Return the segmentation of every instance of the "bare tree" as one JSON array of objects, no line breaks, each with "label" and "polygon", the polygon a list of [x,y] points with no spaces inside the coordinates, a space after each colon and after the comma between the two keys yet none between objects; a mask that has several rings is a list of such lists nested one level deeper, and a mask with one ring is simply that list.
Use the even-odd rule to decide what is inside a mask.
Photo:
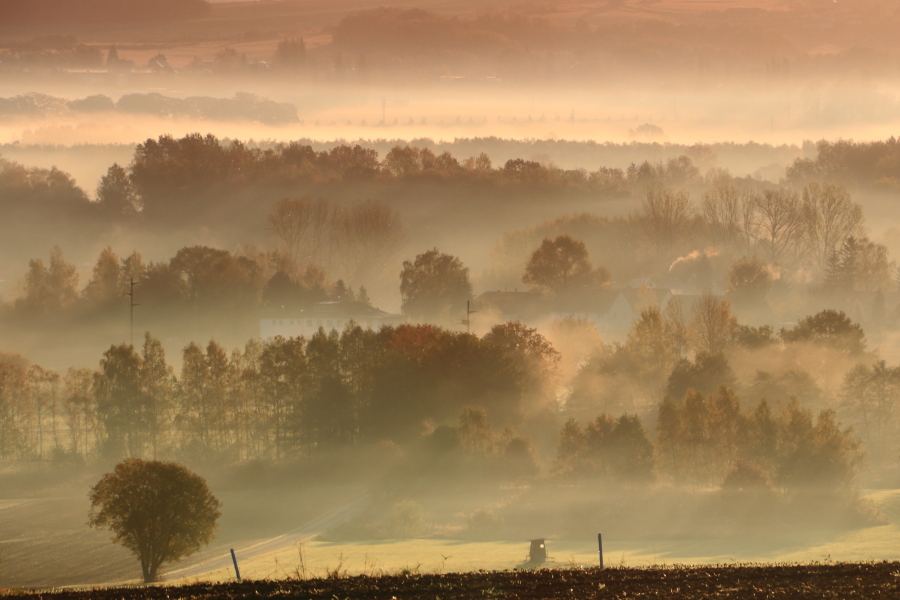
[{"label": "bare tree", "polygon": [[843,187],[831,184],[819,185],[811,182],[802,192],[802,207],[809,250],[819,268],[824,270],[829,259],[848,237],[861,235],[864,218],[861,206],[852,202],[850,195]]},{"label": "bare tree", "polygon": [[755,196],[753,200],[755,211],[754,236],[771,263],[778,263],[791,257],[798,249],[802,241],[804,224],[803,213],[799,199],[795,193],[785,189],[771,190]]},{"label": "bare tree", "polygon": [[693,349],[697,352],[702,352],[713,354],[723,351],[731,342],[737,327],[737,318],[732,314],[729,301],[721,300],[710,294],[706,294],[694,304],[692,311],[692,320],[690,326],[690,333]]},{"label": "bare tree", "polygon": [[688,194],[682,191],[676,192],[666,189],[648,192],[643,207],[643,211],[640,217],[646,234],[649,239],[656,247],[659,252],[671,247],[682,241],[689,234],[692,223],[693,207]]},{"label": "bare tree", "polygon": [[319,265],[327,263],[330,258],[328,242],[332,233],[335,211],[329,199],[304,197],[297,199],[284,198],[275,203],[272,210],[267,217],[269,229],[273,231],[289,257],[295,261],[297,265],[314,264]]},{"label": "bare tree", "polygon": [[267,217],[270,229],[274,232],[290,256],[296,260],[300,260],[301,247],[306,237],[311,222],[310,206],[312,202],[309,197],[295,199],[284,198],[276,202],[272,210]]},{"label": "bare tree", "polygon": [[332,230],[332,237],[340,262],[340,268],[345,280],[354,284],[367,283],[378,281],[401,249],[405,236],[399,213],[379,202],[368,200],[351,207],[338,209],[334,214]]},{"label": "bare tree", "polygon": [[719,243],[736,247],[741,253],[749,253],[754,243],[754,205],[749,195],[744,191],[738,190],[730,183],[724,183],[711,188],[703,196],[701,209],[703,216],[709,225],[715,238]]},{"label": "bare tree", "polygon": [[307,243],[309,263],[317,265],[324,265],[330,263],[330,248],[327,243],[332,228],[335,210],[328,199],[318,198],[309,204],[309,231]]}]

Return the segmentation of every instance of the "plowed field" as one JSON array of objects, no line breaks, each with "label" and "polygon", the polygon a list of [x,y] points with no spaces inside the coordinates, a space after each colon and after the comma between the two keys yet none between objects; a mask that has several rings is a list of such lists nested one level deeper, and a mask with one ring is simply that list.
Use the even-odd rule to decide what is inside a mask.
[{"label": "plowed field", "polygon": [[627,568],[514,571],[419,575],[369,576],[283,581],[258,581],[224,584],[200,584],[181,587],[156,586],[10,594],[7,598],[41,598],[49,600],[90,599],[95,600],[218,599],[273,598],[397,600],[426,598],[459,600],[493,598],[532,600],[555,598],[599,599],[614,598],[743,599],[782,598],[897,598],[900,594],[900,562],[882,562],[859,564],[841,564],[697,567],[631,569]]}]

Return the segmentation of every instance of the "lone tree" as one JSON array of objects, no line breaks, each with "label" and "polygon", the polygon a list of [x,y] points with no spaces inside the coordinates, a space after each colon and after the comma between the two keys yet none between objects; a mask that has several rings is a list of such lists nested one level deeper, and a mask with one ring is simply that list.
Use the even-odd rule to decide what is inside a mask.
[{"label": "lone tree", "polygon": [[586,247],[583,242],[567,235],[561,235],[552,240],[546,237],[529,258],[522,281],[527,284],[556,293],[578,286],[589,285],[605,285],[609,280],[609,273],[602,266],[593,272]]},{"label": "lone tree", "polygon": [[113,541],[126,547],[136,554],[140,560],[145,583],[156,581],[162,565],[190,555],[213,539],[221,503],[212,495],[203,478],[174,462],[148,461],[131,457],[118,464],[113,473],[107,473],[90,491],[91,506],[89,525],[96,528],[108,528],[115,534]]}]

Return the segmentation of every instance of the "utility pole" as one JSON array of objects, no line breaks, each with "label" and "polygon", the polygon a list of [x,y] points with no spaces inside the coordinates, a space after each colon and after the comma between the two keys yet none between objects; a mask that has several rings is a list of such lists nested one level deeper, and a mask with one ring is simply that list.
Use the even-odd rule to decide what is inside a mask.
[{"label": "utility pole", "polygon": [[479,311],[474,311],[470,309],[470,301],[467,301],[466,319],[460,322],[467,327],[467,334],[470,333],[470,325],[471,321],[470,318],[471,314],[477,313]]},{"label": "utility pole", "polygon": [[386,125],[386,100],[384,96],[383,95],[382,102],[383,115],[382,118],[382,123]]},{"label": "utility pole", "polygon": [[129,291],[124,294],[130,298],[130,342],[133,348],[134,344],[134,307],[140,306],[134,302],[134,288],[137,284],[131,276],[130,280],[130,284]]}]

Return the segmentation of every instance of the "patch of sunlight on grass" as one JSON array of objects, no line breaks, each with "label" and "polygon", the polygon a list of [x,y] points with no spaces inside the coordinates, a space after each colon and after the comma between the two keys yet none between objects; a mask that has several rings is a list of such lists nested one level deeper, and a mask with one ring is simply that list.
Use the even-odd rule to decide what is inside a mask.
[{"label": "patch of sunlight on grass", "polygon": [[[484,570],[508,570],[522,565],[525,561],[529,545],[527,540],[479,542],[427,539],[331,543],[312,540],[302,544],[302,559],[296,545],[243,561],[238,550],[241,573],[245,579],[300,577],[325,577],[335,574],[341,575],[454,572]],[[867,493],[866,498],[874,504],[885,518],[887,523],[840,534],[827,542],[806,544],[799,540],[796,546],[779,545],[775,550],[763,535],[753,540],[727,539],[718,540],[702,539],[667,540],[656,544],[641,540],[604,540],[605,566],[638,566],[743,562],[785,562],[862,561],[897,558],[897,540],[900,535],[900,490],[879,490]],[[546,540],[549,558],[546,567],[595,566],[598,562],[595,533],[590,533],[582,540]],[[220,581],[233,579],[234,573],[228,556],[221,560],[221,567],[201,577],[186,580]]]}]

